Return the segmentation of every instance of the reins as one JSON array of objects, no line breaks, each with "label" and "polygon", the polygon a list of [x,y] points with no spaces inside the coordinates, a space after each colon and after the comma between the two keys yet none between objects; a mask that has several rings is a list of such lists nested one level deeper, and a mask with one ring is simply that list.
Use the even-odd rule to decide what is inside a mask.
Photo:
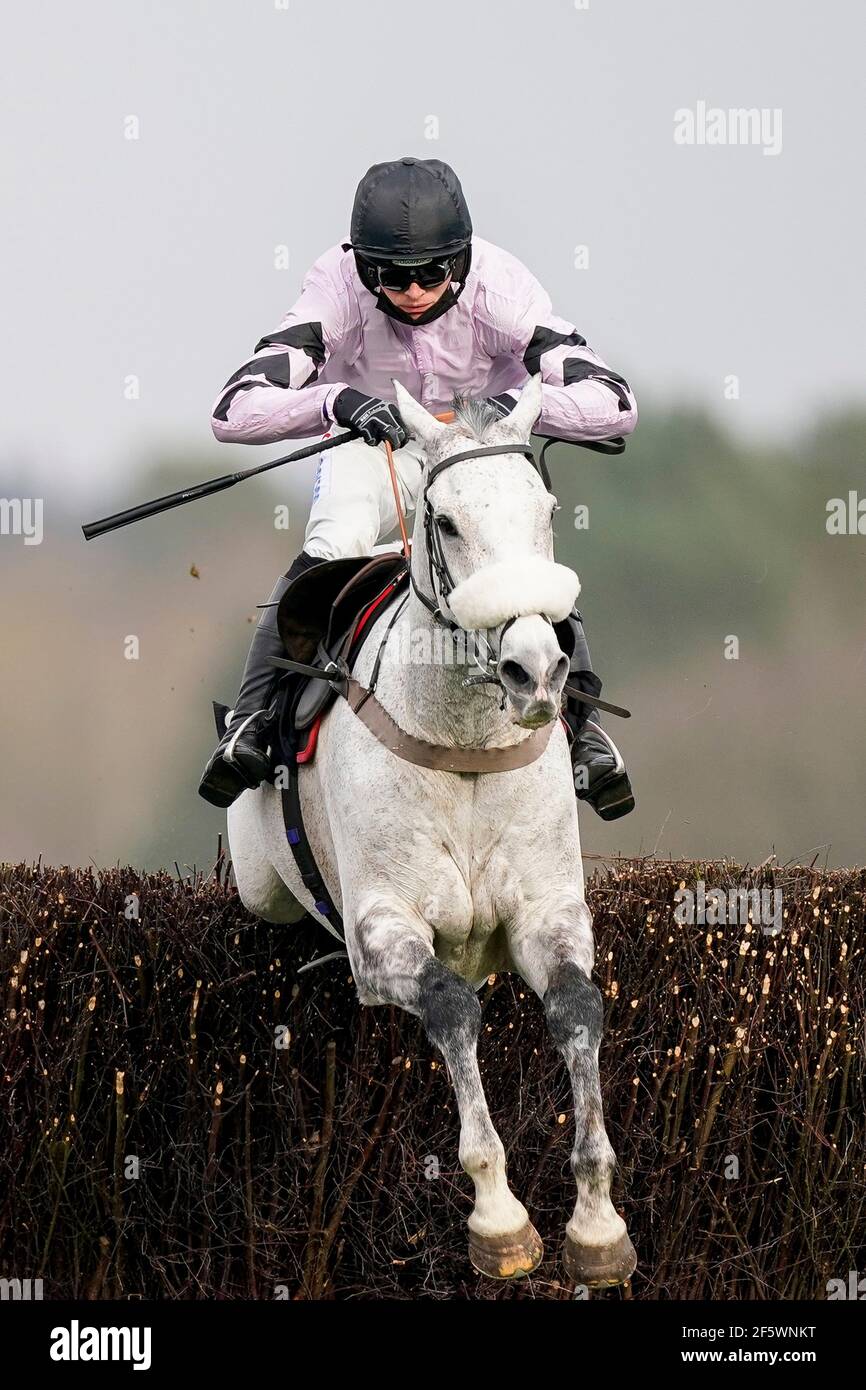
[{"label": "reins", "polygon": [[385,449],[401,537],[404,557],[408,566],[410,562],[410,548],[405,521],[405,515],[403,510],[393,457],[393,450],[390,442],[385,440]]}]

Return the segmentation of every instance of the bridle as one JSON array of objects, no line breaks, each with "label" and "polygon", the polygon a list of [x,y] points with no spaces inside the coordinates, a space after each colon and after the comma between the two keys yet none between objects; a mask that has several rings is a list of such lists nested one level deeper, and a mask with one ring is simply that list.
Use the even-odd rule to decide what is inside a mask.
[{"label": "bridle", "polygon": [[[488,456],[519,453],[527,457],[541,477],[547,491],[551,492],[549,475],[542,460],[537,460],[530,444],[504,444],[483,446],[449,455],[429,468],[421,499],[430,583],[433,600],[419,588],[412,572],[409,546],[390,442],[384,441],[411,587],[418,598],[431,614],[434,621],[454,632],[461,630],[460,625],[444,613],[440,605],[447,602],[449,596],[456,586],[444,553],[441,536],[435,524],[433,506],[429,498],[429,489],[443,471],[459,461]],[[463,686],[485,683],[495,684],[505,689],[497,673],[499,653],[494,655],[485,637],[487,656],[483,665],[474,657],[480,673],[464,678]],[[499,651],[507,630],[516,619],[516,614],[505,621],[499,633]]]}]

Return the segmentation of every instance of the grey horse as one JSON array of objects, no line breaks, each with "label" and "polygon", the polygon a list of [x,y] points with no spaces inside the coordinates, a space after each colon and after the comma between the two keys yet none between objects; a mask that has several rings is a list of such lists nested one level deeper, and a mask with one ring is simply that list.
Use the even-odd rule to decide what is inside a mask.
[{"label": "grey horse", "polygon": [[[302,812],[318,866],[342,916],[350,967],[363,1005],[395,1005],[420,1018],[427,1035],[444,1056],[459,1108],[459,1161],[475,1185],[475,1205],[468,1219],[470,1259],[481,1272],[500,1279],[529,1274],[542,1259],[542,1242],[507,1180],[505,1148],[491,1120],[476,1057],[481,1014],[477,991],[493,972],[515,971],[542,1000],[550,1032],[568,1067],[574,1094],[576,1133],[571,1160],[577,1200],[566,1226],[564,1257],[566,1274],[588,1287],[623,1283],[635,1270],[635,1252],[609,1194],[615,1157],[604,1126],[598,1064],[603,1012],[601,992],[592,981],[594,942],[585,893],[576,804],[566,733],[558,718],[568,664],[552,626],[571,610],[580,587],[574,572],[553,560],[553,514],[557,503],[524,451],[541,406],[540,377],[533,377],[510,416],[495,422],[470,403],[443,425],[395,382],[401,417],[426,450],[424,484],[437,462],[484,445],[514,445],[493,455],[464,459],[438,471],[429,489],[430,518],[453,585],[444,596],[428,553],[430,534],[418,505],[410,549],[413,586],[382,651],[376,696],[402,730],[439,747],[489,750],[511,747],[552,725],[542,753],[526,765],[503,771],[455,772],[408,763],[383,744],[340,697],[333,703],[321,725],[315,758],[298,773]],[[229,841],[239,892],[246,907],[270,922],[295,922],[306,912],[321,921],[287,844],[278,789],[267,783],[243,794],[228,810]],[[442,659],[442,626],[434,608],[466,632],[481,632],[495,654],[498,683],[466,683],[467,663]],[[352,673],[366,682],[393,611],[378,616]]]}]

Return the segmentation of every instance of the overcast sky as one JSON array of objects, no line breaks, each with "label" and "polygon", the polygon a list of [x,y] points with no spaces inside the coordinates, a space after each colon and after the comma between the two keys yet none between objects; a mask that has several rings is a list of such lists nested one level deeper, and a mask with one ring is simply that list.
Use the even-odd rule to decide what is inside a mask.
[{"label": "overcast sky", "polygon": [[[221,384],[291,304],[308,263],[346,233],[354,188],[368,165],[407,153],[448,160],[461,177],[478,233],[523,258],[550,291],[555,304],[634,386],[640,403],[703,400],[738,428],[762,433],[800,428],[822,406],[863,401],[863,6],[854,0],[592,1],[583,9],[570,0],[441,0],[434,5],[387,0],[89,0],[83,4],[42,0],[6,10],[3,49],[3,407],[0,434],[4,472],[25,470],[35,486],[67,479],[90,489],[123,481],[156,445],[211,450],[215,467],[255,459],[211,440],[208,412]],[[760,144],[677,144],[674,113],[707,107],[765,109],[777,154]],[[123,398],[128,375],[140,379],[140,400]],[[289,247],[289,269],[274,268],[275,246]],[[575,269],[575,246],[589,247],[589,269]],[[739,399],[724,399],[728,375],[739,378]],[[127,139],[130,116],[139,123],[139,139]]]}]

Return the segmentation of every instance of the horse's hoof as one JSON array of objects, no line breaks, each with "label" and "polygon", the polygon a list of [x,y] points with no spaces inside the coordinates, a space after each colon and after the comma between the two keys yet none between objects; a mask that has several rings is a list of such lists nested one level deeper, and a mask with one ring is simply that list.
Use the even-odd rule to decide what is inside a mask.
[{"label": "horse's hoof", "polygon": [[472,1265],[479,1272],[491,1278],[503,1280],[520,1278],[534,1272],[543,1257],[543,1243],[531,1222],[527,1222],[522,1228],[510,1235],[498,1236],[483,1236],[470,1231],[469,1254]]},{"label": "horse's hoof", "polygon": [[628,1235],[625,1231],[617,1242],[603,1246],[587,1246],[578,1244],[567,1233],[563,1249],[563,1260],[566,1272],[570,1279],[589,1288],[609,1287],[625,1283],[635,1271],[637,1264],[636,1252]]}]

